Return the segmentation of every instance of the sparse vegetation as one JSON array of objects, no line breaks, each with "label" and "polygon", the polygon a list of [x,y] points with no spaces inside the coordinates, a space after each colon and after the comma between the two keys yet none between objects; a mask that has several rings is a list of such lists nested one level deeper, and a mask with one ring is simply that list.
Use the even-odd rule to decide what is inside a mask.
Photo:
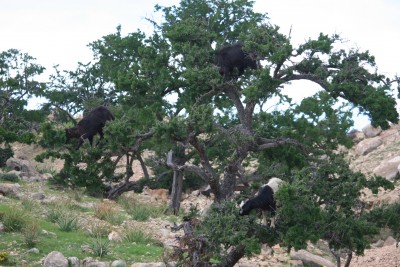
[{"label": "sparse vegetation", "polygon": [[92,240],[92,241],[89,245],[89,246],[91,250],[94,255],[100,257],[100,258],[110,253],[110,242],[106,239],[99,237]]},{"label": "sparse vegetation", "polygon": [[0,180],[11,182],[18,182],[19,180],[19,176],[14,173],[1,173],[0,176]]}]

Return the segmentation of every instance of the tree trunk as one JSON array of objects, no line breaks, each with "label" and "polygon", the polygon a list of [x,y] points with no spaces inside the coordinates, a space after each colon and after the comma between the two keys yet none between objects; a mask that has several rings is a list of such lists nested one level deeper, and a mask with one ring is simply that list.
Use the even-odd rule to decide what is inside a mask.
[{"label": "tree trunk", "polygon": [[233,267],[245,254],[245,247],[242,245],[238,245],[238,246],[232,249],[231,251],[224,259],[220,264],[216,265],[218,267]]},{"label": "tree trunk", "polygon": [[[177,215],[179,211],[180,207],[182,193],[183,183],[183,176],[184,176],[183,172],[178,170],[174,170],[173,178],[173,182],[171,192],[171,202],[170,200],[169,210],[175,215]],[[180,166],[185,164],[186,162],[184,151],[184,147],[178,145],[175,155],[172,159],[172,160],[176,165]]]},{"label": "tree trunk", "polygon": [[105,197],[109,199],[114,200],[118,198],[122,193],[134,190],[138,191],[140,188],[138,184],[134,182],[122,182],[105,192]]},{"label": "tree trunk", "polygon": [[352,252],[351,251],[347,253],[347,257],[344,267],[349,267],[350,265],[350,263],[352,259]]},{"label": "tree trunk", "polygon": [[182,191],[183,183],[183,172],[179,171],[174,171],[173,177],[173,181],[171,195],[171,199],[169,209],[174,213],[172,214],[177,215],[179,211],[180,207]]},{"label": "tree trunk", "polygon": [[136,153],[138,154],[136,155],[138,160],[140,163],[143,173],[145,179],[149,179],[149,177],[150,177],[148,172],[147,167],[144,162],[143,158],[141,157],[140,153]]}]

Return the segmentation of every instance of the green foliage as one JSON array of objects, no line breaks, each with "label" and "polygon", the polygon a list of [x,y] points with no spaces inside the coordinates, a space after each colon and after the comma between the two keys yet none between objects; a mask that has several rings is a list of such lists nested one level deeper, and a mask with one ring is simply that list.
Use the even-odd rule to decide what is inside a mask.
[{"label": "green foliage", "polygon": [[77,217],[70,214],[63,214],[63,216],[61,216],[57,219],[56,223],[61,231],[68,232],[74,231],[78,229],[78,219]]},{"label": "green foliage", "polygon": [[3,148],[0,148],[0,167],[4,167],[7,160],[8,159],[12,157],[13,157],[14,154],[12,149],[11,146],[7,145]]},{"label": "green foliage", "polygon": [[6,263],[8,260],[9,253],[4,251],[0,251],[0,263]]},{"label": "green foliage", "polygon": [[105,256],[110,253],[110,241],[109,243],[108,239],[103,239],[99,237],[97,238],[92,240],[92,241],[89,245],[89,246],[91,250],[94,255],[101,258],[101,257]]},{"label": "green foliage", "polygon": [[36,59],[27,54],[15,49],[10,49],[0,53],[0,139],[0,143],[10,143],[16,141],[26,143],[31,143],[35,141],[35,136],[31,131],[37,127],[37,124],[43,121],[45,116],[45,112],[37,111],[30,111],[26,110],[27,100],[34,96],[40,96],[45,88],[45,84],[37,81],[37,77],[44,72],[44,67],[33,62]]},{"label": "green foliage", "polygon": [[250,256],[254,253],[259,253],[261,248],[261,243],[267,243],[271,246],[277,243],[277,234],[272,230],[262,226],[255,221],[255,217],[251,216],[240,216],[235,202],[231,202],[227,201],[219,205],[213,205],[207,213],[202,222],[196,230],[196,233],[206,235],[212,247],[213,256],[221,259],[221,256],[226,255],[227,251],[234,246],[243,245],[245,246],[245,255]]},{"label": "green foliage", "polygon": [[123,239],[124,241],[129,243],[140,244],[145,244],[143,245],[152,244],[156,244],[160,243],[153,239],[152,236],[144,232],[143,230],[131,228],[129,227],[130,228],[125,228],[123,232],[122,231]]},{"label": "green foliage", "polygon": [[382,187],[386,189],[393,188],[393,184],[389,183],[383,179],[370,177],[368,181],[363,174],[352,172],[348,167],[346,162],[341,155],[334,154],[313,163],[316,165],[293,174],[291,184],[283,185],[277,193],[276,197],[280,207],[278,213],[278,228],[281,233],[282,240],[288,245],[292,246],[296,249],[305,248],[308,241],[315,242],[320,239],[326,240],[331,248],[337,251],[341,249],[348,249],[360,255],[368,245],[368,237],[378,233],[379,225],[368,219],[363,215],[363,204],[360,199],[361,191],[366,188],[375,188]]},{"label": "green foliage", "polygon": [[367,221],[371,221],[375,223],[376,223],[376,225],[382,228],[389,228],[393,233],[395,238],[398,240],[400,239],[400,206],[399,202],[394,204],[386,205],[372,209],[369,213],[365,214],[365,217]]},{"label": "green foliage", "polygon": [[25,211],[21,209],[15,207],[15,208],[8,210],[5,211],[2,217],[2,222],[4,226],[5,231],[10,232],[18,232],[22,230],[27,224],[29,219],[27,216]]},{"label": "green foliage", "polygon": [[23,236],[25,245],[29,248],[32,248],[36,246],[39,241],[39,237],[41,232],[41,230],[36,223],[31,223],[23,228],[22,231]]},{"label": "green foliage", "polygon": [[18,182],[19,180],[19,176],[14,173],[4,173],[0,174],[0,180],[11,182]]}]

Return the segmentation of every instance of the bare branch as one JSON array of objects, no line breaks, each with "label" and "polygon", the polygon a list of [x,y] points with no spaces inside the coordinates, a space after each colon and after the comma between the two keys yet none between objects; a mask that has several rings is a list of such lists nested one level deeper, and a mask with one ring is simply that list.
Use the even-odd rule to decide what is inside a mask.
[{"label": "bare branch", "polygon": [[307,151],[308,150],[306,146],[298,141],[294,139],[286,138],[266,139],[267,138],[258,138],[258,140],[260,144],[255,146],[254,151],[260,151],[285,145],[290,144],[290,145],[294,145],[300,148],[305,151]]}]

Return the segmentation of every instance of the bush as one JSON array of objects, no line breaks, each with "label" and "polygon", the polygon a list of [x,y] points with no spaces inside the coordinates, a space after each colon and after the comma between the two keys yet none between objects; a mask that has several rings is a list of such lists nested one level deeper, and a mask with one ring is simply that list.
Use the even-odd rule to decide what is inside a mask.
[{"label": "bush", "polygon": [[40,233],[40,228],[35,224],[30,224],[22,229],[22,233],[24,238],[25,245],[29,248],[35,247],[36,243],[37,244]]},{"label": "bush", "polygon": [[2,180],[12,182],[18,182],[19,180],[19,176],[13,173],[3,173],[1,174],[0,175],[0,180]]},{"label": "bush", "polygon": [[14,155],[13,152],[12,148],[8,145],[4,148],[0,148],[0,167],[4,167],[6,163],[6,161]]},{"label": "bush", "polygon": [[107,239],[97,238],[95,239],[94,239],[92,243],[89,244],[89,246],[91,250],[94,255],[100,257],[104,256],[108,254],[110,249],[109,241]]},{"label": "bush", "polygon": [[76,217],[74,216],[69,216],[63,215],[65,216],[61,216],[56,222],[59,227],[61,231],[68,232],[70,232],[78,229],[78,221]]},{"label": "bush", "polygon": [[147,245],[148,244],[155,244],[158,242],[148,234],[143,231],[139,229],[125,228],[123,234],[123,239],[127,242],[132,243],[143,244]]},{"label": "bush", "polygon": [[3,224],[6,232],[17,232],[22,230],[26,225],[28,220],[26,215],[24,211],[20,209],[16,208],[12,208],[12,209],[5,211],[2,217]]},{"label": "bush", "polygon": [[94,216],[101,220],[104,220],[112,224],[118,224],[122,223],[123,219],[122,215],[115,209],[113,204],[111,203],[106,202],[102,202],[94,206]]}]

